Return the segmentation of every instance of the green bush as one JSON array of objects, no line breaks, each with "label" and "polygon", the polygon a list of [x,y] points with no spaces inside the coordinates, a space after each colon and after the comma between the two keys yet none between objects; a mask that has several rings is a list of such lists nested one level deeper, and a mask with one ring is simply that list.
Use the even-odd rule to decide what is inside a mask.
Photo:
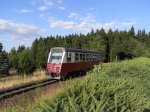
[{"label": "green bush", "polygon": [[[101,74],[106,74],[110,77],[117,77],[115,78],[122,77],[134,77],[139,78],[141,83],[145,86],[149,96],[150,96],[150,80],[149,82],[150,78],[150,58],[137,58],[137,59],[120,62],[114,63],[105,64],[103,65],[101,70]],[[95,69],[96,71],[96,68]]]},{"label": "green bush", "polygon": [[[150,67],[149,59],[139,58],[141,59],[136,59],[132,61],[126,61],[118,63],[114,63],[106,64],[103,66],[98,66],[83,80],[84,79],[79,79],[75,80],[72,85],[68,87],[64,87],[64,90],[53,97],[51,99],[39,104],[33,108],[30,112],[80,112],[140,112],[149,111],[150,109],[150,98],[148,94],[147,89],[148,86],[145,86],[146,82],[148,85],[146,78],[149,78],[149,73],[147,68]],[[99,72],[98,69],[102,69]],[[143,64],[140,63],[142,62]]]}]

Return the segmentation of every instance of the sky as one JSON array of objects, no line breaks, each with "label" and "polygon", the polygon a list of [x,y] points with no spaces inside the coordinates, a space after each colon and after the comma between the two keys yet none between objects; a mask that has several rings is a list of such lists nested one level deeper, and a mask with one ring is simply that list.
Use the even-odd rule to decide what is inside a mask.
[{"label": "sky", "polygon": [[55,36],[56,35],[60,35],[64,36],[65,35],[77,33],[81,33],[85,34],[91,31],[91,29],[95,29],[93,30],[104,28],[107,32],[110,28],[113,30],[119,29],[120,30],[129,30],[133,25],[135,28],[135,32],[138,29],[145,29],[147,32],[150,31],[150,0],[1,0],[0,3],[0,41],[3,45],[5,50],[9,52],[11,48],[16,47],[20,45],[25,45],[26,47],[31,46],[33,41],[37,38],[42,37],[46,37],[51,35]]}]

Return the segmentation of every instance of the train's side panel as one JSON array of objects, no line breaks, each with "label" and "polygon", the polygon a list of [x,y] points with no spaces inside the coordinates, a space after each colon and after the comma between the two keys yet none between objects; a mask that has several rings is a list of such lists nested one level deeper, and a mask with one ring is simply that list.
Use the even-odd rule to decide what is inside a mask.
[{"label": "train's side panel", "polygon": [[61,67],[61,73],[59,74],[64,75],[65,75],[72,72],[80,71],[84,71],[89,68],[91,68],[95,65],[97,65],[101,62],[99,61],[90,61],[92,62],[89,61],[87,62],[82,62],[68,63],[63,63]]}]

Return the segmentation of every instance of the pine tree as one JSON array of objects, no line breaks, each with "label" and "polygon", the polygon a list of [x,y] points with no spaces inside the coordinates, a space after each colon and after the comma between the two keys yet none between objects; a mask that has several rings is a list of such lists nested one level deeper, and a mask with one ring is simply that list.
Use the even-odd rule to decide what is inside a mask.
[{"label": "pine tree", "polygon": [[18,59],[19,59],[17,51],[15,47],[13,47],[10,51],[8,56],[9,58],[9,67],[16,70],[18,69]]},{"label": "pine tree", "polygon": [[3,46],[1,42],[0,44],[0,75],[8,75],[9,71],[8,73],[9,68],[8,65],[9,67],[8,61],[8,57],[7,53],[3,50]]},{"label": "pine tree", "polygon": [[107,34],[107,38],[106,47],[106,56],[107,62],[110,62],[110,53],[113,43],[114,39],[113,36],[113,32],[110,28]]},{"label": "pine tree", "polygon": [[135,34],[134,27],[132,26],[128,33],[130,37],[135,37]]},{"label": "pine tree", "polygon": [[102,61],[103,59],[105,63],[106,62],[108,61],[106,50],[107,51],[108,38],[107,37],[105,30],[102,28],[99,32],[99,36],[100,34],[102,41],[103,39],[104,50],[100,52],[102,52],[101,57]]},{"label": "pine tree", "polygon": [[4,52],[3,50],[2,55],[3,65],[4,69],[3,74],[7,74],[6,75],[9,73],[8,69],[9,71],[9,66],[8,55],[5,50]]},{"label": "pine tree", "polygon": [[1,42],[0,45],[0,70],[2,66],[2,49],[3,47]]}]

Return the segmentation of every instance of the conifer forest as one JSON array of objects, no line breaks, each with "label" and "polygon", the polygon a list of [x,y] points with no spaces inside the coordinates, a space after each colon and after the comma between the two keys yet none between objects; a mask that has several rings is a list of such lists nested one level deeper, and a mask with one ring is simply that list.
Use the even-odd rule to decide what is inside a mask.
[{"label": "conifer forest", "polygon": [[0,74],[8,74],[8,70],[11,69],[15,69],[19,73],[31,74],[37,69],[45,69],[49,52],[52,47],[58,47],[73,48],[89,50],[100,51],[101,53],[101,60],[104,62],[111,62],[124,60],[131,59],[137,57],[150,57],[150,32],[146,32],[145,30],[141,30],[135,31],[133,26],[132,26],[129,31],[123,30],[125,31],[114,30],[114,31],[110,29],[106,32],[103,28],[101,29],[97,29],[96,31],[92,30],[89,33],[85,34],[79,33],[81,34],[70,34],[65,36],[61,36],[57,35],[56,36],[38,37],[35,39],[30,47],[26,47],[23,45],[21,45],[17,48],[13,48],[8,52],[6,52],[3,48],[3,43],[0,43]]}]

